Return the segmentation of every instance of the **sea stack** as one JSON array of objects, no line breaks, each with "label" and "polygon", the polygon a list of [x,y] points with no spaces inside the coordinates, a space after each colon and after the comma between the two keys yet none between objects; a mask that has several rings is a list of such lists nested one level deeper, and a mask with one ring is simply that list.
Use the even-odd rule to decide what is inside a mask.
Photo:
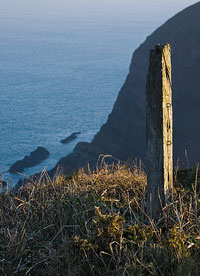
[{"label": "sea stack", "polygon": [[44,160],[49,156],[49,151],[43,147],[38,147],[35,151],[31,152],[29,156],[26,155],[23,159],[24,160],[19,160],[17,161],[10,167],[9,172],[14,173],[23,172],[25,168],[33,167],[34,166],[40,163]]},{"label": "sea stack", "polygon": [[73,132],[72,134],[64,139],[63,138],[60,142],[64,144],[66,144],[76,139],[77,139],[78,135],[82,132]]}]

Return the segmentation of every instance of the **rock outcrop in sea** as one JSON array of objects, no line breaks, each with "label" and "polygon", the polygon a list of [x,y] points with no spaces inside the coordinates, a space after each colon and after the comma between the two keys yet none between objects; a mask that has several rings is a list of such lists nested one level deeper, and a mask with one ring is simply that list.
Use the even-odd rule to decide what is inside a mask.
[{"label": "rock outcrop in sea", "polygon": [[28,156],[26,155],[23,160],[19,160],[17,161],[10,167],[9,172],[14,173],[23,172],[25,168],[33,167],[34,166],[40,163],[44,160],[49,156],[49,151],[43,147],[38,147],[36,150],[30,153],[30,156]]},{"label": "rock outcrop in sea", "polygon": [[71,135],[62,140],[61,139],[61,143],[66,144],[78,138],[76,137],[81,133],[79,132],[73,132]]},{"label": "rock outcrop in sea", "polygon": [[132,59],[129,73],[125,82],[120,91],[111,113],[108,117],[107,121],[96,135],[91,143],[82,142],[78,143],[73,152],[73,153],[61,159],[51,173],[55,172],[57,167],[62,168],[63,172],[67,174],[81,167],[87,166],[88,162],[92,165],[96,164],[99,154],[108,154],[116,158],[124,161],[137,158],[145,162],[145,150],[146,146],[145,137],[145,91],[146,79],[149,57],[149,50],[157,44],[161,44],[170,43],[172,47],[172,71],[173,93],[174,134],[174,163],[178,161],[180,167],[195,166],[200,160],[200,26],[200,1],[179,13],[170,19],[149,36],[145,41],[134,53]]}]

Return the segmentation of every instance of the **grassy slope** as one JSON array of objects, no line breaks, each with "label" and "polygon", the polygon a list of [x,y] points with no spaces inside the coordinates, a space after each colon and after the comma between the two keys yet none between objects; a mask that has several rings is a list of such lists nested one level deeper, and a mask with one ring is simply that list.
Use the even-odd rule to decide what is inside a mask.
[{"label": "grassy slope", "polygon": [[100,169],[86,174],[82,169],[69,179],[58,176],[51,181],[45,171],[37,183],[30,183],[15,193],[0,193],[0,275],[89,275],[182,275],[199,275],[200,267],[200,202],[198,176],[192,171],[178,173],[175,177],[174,202],[164,209],[161,220],[156,224],[151,221],[146,214],[145,204],[146,174],[135,166],[104,166]]}]

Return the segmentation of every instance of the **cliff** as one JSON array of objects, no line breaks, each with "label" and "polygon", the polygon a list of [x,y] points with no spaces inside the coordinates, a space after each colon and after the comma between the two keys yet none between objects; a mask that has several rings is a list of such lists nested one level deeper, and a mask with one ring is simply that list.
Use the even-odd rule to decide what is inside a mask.
[{"label": "cliff", "polygon": [[73,153],[61,159],[56,166],[51,172],[54,173],[57,167],[62,168],[65,173],[71,172],[90,163],[92,165],[96,164],[99,154],[108,154],[118,159],[123,160],[139,158],[145,162],[145,92],[146,79],[149,56],[149,50],[157,44],[171,43],[172,47],[172,71],[173,93],[174,134],[174,162],[176,163],[178,159],[180,167],[186,167],[188,162],[190,167],[195,165],[200,159],[200,27],[200,1],[179,13],[169,20],[148,37],[144,43],[134,52],[131,63],[129,73],[114,105],[113,109],[106,122],[95,136],[91,143],[78,143]]}]

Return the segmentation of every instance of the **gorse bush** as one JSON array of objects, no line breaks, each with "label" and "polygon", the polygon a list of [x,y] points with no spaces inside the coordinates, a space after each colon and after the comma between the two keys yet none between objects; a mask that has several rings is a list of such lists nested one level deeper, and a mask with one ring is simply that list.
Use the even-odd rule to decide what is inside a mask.
[{"label": "gorse bush", "polygon": [[143,170],[135,166],[121,165],[120,164],[111,166],[105,164],[101,169],[97,169],[93,172],[81,170],[68,179],[61,175],[56,175],[52,181],[45,171],[37,181],[30,180],[28,184],[17,191],[0,193],[0,275],[79,275],[164,275],[199,275],[200,267],[200,210],[199,181],[198,173],[192,172],[180,172],[175,176],[174,201],[164,208],[158,222],[151,221],[146,214],[145,196],[146,192],[146,176]]}]

